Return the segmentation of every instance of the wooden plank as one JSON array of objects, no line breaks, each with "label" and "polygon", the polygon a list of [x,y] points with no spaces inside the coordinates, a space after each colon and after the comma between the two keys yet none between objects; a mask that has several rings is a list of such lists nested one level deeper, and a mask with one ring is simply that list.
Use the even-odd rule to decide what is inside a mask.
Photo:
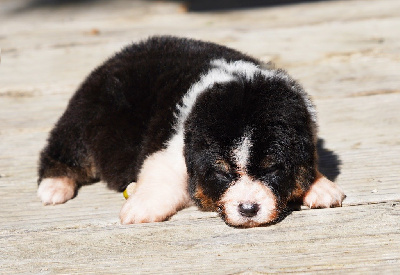
[{"label": "wooden plank", "polygon": [[[380,95],[338,98],[316,100],[320,123],[320,135],[327,149],[333,151],[341,164],[338,169],[339,174],[336,180],[346,191],[347,197],[344,204],[372,203],[400,199],[400,145],[399,141],[400,133],[400,119],[396,115],[400,101],[400,93]],[[323,165],[329,166],[329,160]]]},{"label": "wooden plank", "polygon": [[2,272],[7,272],[94,273],[98,274],[115,273],[188,273],[195,274],[204,273],[223,274],[247,272],[289,273],[294,272],[333,272],[338,270],[356,272],[376,271],[396,272],[400,262],[400,227],[399,223],[400,211],[400,203],[384,203],[375,205],[346,207],[335,209],[294,212],[282,222],[274,226],[242,230],[228,227],[218,218],[198,219],[178,219],[169,222],[128,226],[122,226],[114,224],[88,225],[77,222],[74,226],[39,230],[24,228],[14,231],[2,233],[0,240],[0,253],[6,255],[1,264]]},{"label": "wooden plank", "polygon": [[[1,48],[0,91],[0,267],[1,273],[217,273],[336,273],[340,272],[363,273],[396,273],[400,267],[400,142],[400,123],[398,113],[400,102],[400,14],[400,2],[395,0],[323,1],[319,3],[215,13],[183,13],[179,4],[172,2],[129,1],[125,0],[84,2],[79,5],[32,6],[25,0],[0,0],[0,44]],[[61,114],[74,90],[89,72],[102,61],[128,43],[147,37],[152,34],[170,34],[205,39],[228,45],[285,68],[301,82],[314,99],[319,113],[322,169],[342,186],[348,195],[343,208],[296,211],[275,226],[242,230],[228,227],[213,213],[200,212],[193,207],[185,210],[164,223],[123,226],[119,224],[118,213],[124,201],[122,195],[107,190],[103,183],[82,188],[77,198],[63,205],[44,208],[36,197],[36,166],[38,155],[53,124]]]}]

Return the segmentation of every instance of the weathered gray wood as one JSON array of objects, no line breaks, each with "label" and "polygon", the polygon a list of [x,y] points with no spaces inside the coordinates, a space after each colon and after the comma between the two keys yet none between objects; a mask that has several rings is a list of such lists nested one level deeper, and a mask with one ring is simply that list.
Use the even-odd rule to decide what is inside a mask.
[{"label": "weathered gray wood", "polygon": [[6,256],[2,264],[2,272],[20,272],[83,273],[87,272],[102,273],[173,273],[178,272],[196,274],[205,273],[226,274],[246,272],[325,272],[337,270],[359,272],[397,272],[400,257],[399,250],[400,242],[399,229],[400,206],[390,203],[375,205],[345,207],[338,209],[304,211],[296,212],[280,223],[274,226],[242,230],[228,227],[218,218],[180,219],[163,223],[128,226],[121,226],[115,223],[105,224],[84,224],[77,222],[74,226],[50,227],[40,230],[23,227],[15,231],[5,231],[0,240],[0,253]]},{"label": "weathered gray wood", "polygon": [[[51,7],[29,6],[27,0],[0,0],[0,45],[1,49],[0,90],[0,273],[177,273],[293,273],[337,273],[341,271],[355,273],[396,273],[400,267],[400,53],[400,0],[334,1],[218,13],[184,13],[181,5],[174,2],[132,1],[91,1],[78,5],[64,5]],[[102,183],[82,188],[78,197],[64,205],[44,208],[36,197],[36,164],[38,155],[53,124],[61,114],[74,90],[92,69],[124,45],[153,34],[171,34],[206,39],[233,47],[285,68],[301,82],[313,98],[319,113],[320,137],[323,142],[321,165],[324,171],[341,185],[348,196],[342,208],[315,210],[304,209],[293,213],[280,223],[269,227],[241,230],[228,227],[213,213],[201,213],[193,207],[180,212],[168,222],[121,227],[118,221],[118,212],[124,200],[122,195],[107,190]]]}]

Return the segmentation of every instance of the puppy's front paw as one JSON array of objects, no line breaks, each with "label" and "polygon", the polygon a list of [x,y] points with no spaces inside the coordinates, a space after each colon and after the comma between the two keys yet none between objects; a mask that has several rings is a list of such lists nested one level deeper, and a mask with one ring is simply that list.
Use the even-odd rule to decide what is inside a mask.
[{"label": "puppy's front paw", "polygon": [[159,201],[151,200],[149,197],[146,201],[136,194],[130,196],[122,208],[120,214],[120,219],[122,224],[134,224],[139,223],[160,222],[165,220],[174,213],[161,205]]},{"label": "puppy's front paw", "polygon": [[59,178],[47,178],[43,179],[39,186],[37,193],[37,196],[40,198],[44,205],[48,205],[52,204],[52,205],[65,203],[67,201],[71,199],[75,196],[76,188],[76,184],[72,179],[65,177],[61,177]]},{"label": "puppy's front paw", "polygon": [[340,187],[333,182],[329,180],[325,177],[321,176],[311,185],[310,189],[306,194],[303,200],[303,204],[311,208],[322,208],[337,207],[342,205],[342,202],[346,197],[344,193]]}]

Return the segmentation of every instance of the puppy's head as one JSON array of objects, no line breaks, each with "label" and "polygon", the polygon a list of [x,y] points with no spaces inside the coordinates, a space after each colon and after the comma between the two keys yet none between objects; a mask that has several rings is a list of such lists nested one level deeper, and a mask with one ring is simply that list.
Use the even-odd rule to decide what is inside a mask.
[{"label": "puppy's head", "polygon": [[189,187],[191,195],[197,205],[206,210],[218,211],[228,225],[239,227],[252,227],[276,222],[284,213],[289,201],[300,200],[307,188],[315,178],[315,125],[310,108],[311,104],[299,86],[282,72],[278,72],[276,76],[270,77],[256,73],[251,79],[238,76],[232,81],[215,84],[199,95],[185,124],[185,155],[189,178]]}]

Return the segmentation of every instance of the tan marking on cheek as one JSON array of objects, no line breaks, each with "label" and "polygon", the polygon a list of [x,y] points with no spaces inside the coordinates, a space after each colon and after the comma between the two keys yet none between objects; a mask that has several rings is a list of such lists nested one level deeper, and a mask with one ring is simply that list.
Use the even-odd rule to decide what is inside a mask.
[{"label": "tan marking on cheek", "polygon": [[288,201],[297,201],[301,200],[304,195],[304,191],[301,185],[296,181],[296,185],[294,190],[293,190],[289,196]]},{"label": "tan marking on cheek", "polygon": [[202,188],[198,186],[194,195],[195,199],[196,199],[200,202],[201,206],[201,210],[206,211],[215,211],[217,210],[217,206],[215,202],[213,202],[213,200],[204,194],[204,192]]},{"label": "tan marking on cheek", "polygon": [[306,168],[302,167],[300,167],[299,172],[296,178],[295,187],[295,188],[291,193],[289,196],[288,201],[297,201],[302,200],[303,197],[307,188],[304,186],[307,186],[306,179]]}]

